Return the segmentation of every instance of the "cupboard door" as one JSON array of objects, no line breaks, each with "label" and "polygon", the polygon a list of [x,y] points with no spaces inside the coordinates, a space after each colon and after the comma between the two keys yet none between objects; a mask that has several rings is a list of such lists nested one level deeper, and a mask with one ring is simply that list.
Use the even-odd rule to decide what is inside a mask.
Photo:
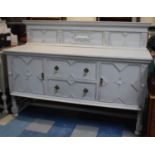
[{"label": "cupboard door", "polygon": [[102,63],[100,67],[100,83],[100,101],[118,103],[129,104],[133,104],[135,105],[139,103],[140,96],[141,91],[140,86],[141,79],[140,75],[140,66],[136,65],[137,64],[121,63]]},{"label": "cupboard door", "polygon": [[25,56],[8,56],[8,62],[9,76],[9,80],[11,91],[20,92],[30,93],[39,94],[43,94],[44,92],[43,80],[44,80],[43,66],[43,62],[41,58]]}]

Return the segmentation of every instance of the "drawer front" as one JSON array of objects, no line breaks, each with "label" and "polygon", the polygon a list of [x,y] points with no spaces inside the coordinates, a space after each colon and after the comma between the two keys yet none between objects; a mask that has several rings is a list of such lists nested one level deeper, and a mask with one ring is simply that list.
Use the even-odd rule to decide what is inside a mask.
[{"label": "drawer front", "polygon": [[72,87],[72,91],[71,94],[73,98],[76,98],[86,100],[95,100],[96,94],[96,85],[94,84],[85,83],[75,82]]},{"label": "drawer front", "polygon": [[71,77],[76,80],[77,79],[79,79],[84,80],[82,79],[89,80],[95,80],[96,78],[96,63],[80,61],[72,60],[56,59],[58,60],[48,59],[46,69],[47,67],[47,72],[48,78],[53,78],[55,77],[63,79],[69,79],[67,78]]},{"label": "drawer front", "polygon": [[67,81],[52,80],[48,80],[48,85],[47,83],[48,91],[48,95],[50,96],[65,97],[69,97],[70,95],[70,86],[67,82]]},{"label": "drawer front", "polygon": [[72,98],[88,100],[95,100],[96,92],[96,85],[94,84],[85,83],[75,82],[71,83],[67,81],[53,80],[48,80],[48,95],[51,96],[63,97]]},{"label": "drawer front", "polygon": [[84,31],[65,31],[64,34],[64,43],[73,44],[91,45],[102,45],[102,33],[100,32]]}]

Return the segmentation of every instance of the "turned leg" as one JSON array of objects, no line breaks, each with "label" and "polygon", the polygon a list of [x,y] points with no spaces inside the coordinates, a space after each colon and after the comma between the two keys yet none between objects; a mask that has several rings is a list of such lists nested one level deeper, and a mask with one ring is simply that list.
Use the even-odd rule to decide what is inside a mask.
[{"label": "turned leg", "polygon": [[142,118],[143,112],[141,111],[139,111],[137,115],[137,119],[136,126],[135,135],[139,136],[141,134],[142,128]]},{"label": "turned leg", "polygon": [[8,109],[6,99],[7,101],[7,97],[5,93],[2,94],[3,106],[3,114],[8,114]]},{"label": "turned leg", "polygon": [[18,108],[15,97],[12,96],[12,104],[11,111],[16,118],[18,115]]}]

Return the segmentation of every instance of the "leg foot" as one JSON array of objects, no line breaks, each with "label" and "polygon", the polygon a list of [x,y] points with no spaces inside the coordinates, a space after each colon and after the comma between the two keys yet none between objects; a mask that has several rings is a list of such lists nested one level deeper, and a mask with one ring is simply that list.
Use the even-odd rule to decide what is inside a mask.
[{"label": "leg foot", "polygon": [[18,108],[15,97],[12,97],[12,104],[11,111],[16,118],[18,115]]},{"label": "leg foot", "polygon": [[142,128],[142,113],[143,115],[142,111],[139,111],[137,115],[137,119],[136,126],[135,135],[139,136],[141,134]]},{"label": "leg foot", "polygon": [[8,110],[7,103],[6,104],[7,97],[5,93],[2,94],[3,106],[3,114],[8,114]]}]

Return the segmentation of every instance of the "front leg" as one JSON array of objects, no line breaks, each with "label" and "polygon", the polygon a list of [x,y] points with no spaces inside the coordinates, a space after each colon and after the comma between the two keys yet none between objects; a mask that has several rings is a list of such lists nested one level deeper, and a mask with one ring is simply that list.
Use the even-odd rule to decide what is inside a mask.
[{"label": "front leg", "polygon": [[139,136],[141,134],[142,128],[142,117],[143,113],[142,110],[140,111],[138,111],[137,118],[136,126],[135,135]]},{"label": "front leg", "polygon": [[2,94],[3,106],[3,112],[4,116],[6,114],[8,114],[8,109],[6,99],[7,101],[7,97],[5,93]]},{"label": "front leg", "polygon": [[14,96],[12,96],[12,104],[11,111],[16,118],[18,116],[18,112],[19,112],[18,106],[16,102],[16,100]]}]

